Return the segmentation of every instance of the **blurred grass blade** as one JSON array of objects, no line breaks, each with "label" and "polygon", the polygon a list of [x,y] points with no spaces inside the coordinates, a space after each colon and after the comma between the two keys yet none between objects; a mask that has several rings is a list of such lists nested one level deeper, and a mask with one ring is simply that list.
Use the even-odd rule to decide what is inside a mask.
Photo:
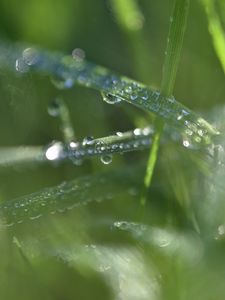
[{"label": "blurred grass blade", "polygon": [[37,219],[46,214],[53,214],[57,212],[61,213],[71,209],[89,204],[91,202],[100,202],[106,200],[111,200],[124,193],[126,194],[130,188],[138,185],[138,180],[136,166],[131,169],[127,168],[128,169],[116,170],[117,171],[88,176],[76,179],[72,181],[64,182],[57,186],[44,189],[38,192],[12,200],[6,201],[0,204],[0,225],[4,227],[24,222],[25,221]]},{"label": "blurred grass blade", "polygon": [[142,80],[147,83],[151,77],[151,74],[149,70],[152,70],[151,65],[151,57],[149,57],[149,50],[147,46],[147,39],[145,38],[143,28],[145,19],[137,0],[111,0],[110,3],[111,3],[112,11],[115,17],[121,32],[122,32],[125,42],[127,52],[130,56],[130,60],[133,66],[133,73],[138,80]]},{"label": "blurred grass blade", "polygon": [[[225,31],[222,24],[222,20],[220,20],[220,16],[216,9],[216,5],[215,0],[202,0],[207,16],[208,20],[208,25],[209,31],[212,37],[213,43],[218,59],[219,59],[224,72],[225,74]],[[225,9],[224,0],[221,6],[222,9]],[[225,15],[224,11],[222,11],[222,14]]]},{"label": "blurred grass blade", "polygon": [[139,31],[143,26],[144,17],[140,10],[136,0],[111,0],[112,7],[114,11],[117,21],[122,29],[126,31],[131,32]]}]

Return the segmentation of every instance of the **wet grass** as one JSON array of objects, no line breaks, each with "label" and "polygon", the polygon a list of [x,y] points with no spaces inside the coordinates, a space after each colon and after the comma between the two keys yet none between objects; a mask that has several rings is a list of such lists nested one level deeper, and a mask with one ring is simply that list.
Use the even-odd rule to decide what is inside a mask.
[{"label": "wet grass", "polygon": [[[5,299],[104,299],[223,299],[225,215],[223,178],[224,174],[224,106],[215,107],[224,97],[223,50],[223,15],[217,8],[224,5],[219,1],[200,1],[198,5],[187,0],[175,0],[172,5],[163,1],[153,5],[148,2],[110,0],[107,10],[103,11],[104,4],[93,6],[91,13],[86,3],[80,4],[80,14],[96,13],[101,26],[99,41],[102,55],[107,55],[105,39],[116,47],[120,36],[120,51],[108,54],[112,59],[101,60],[91,35],[79,41],[87,44],[90,60],[79,47],[66,56],[67,49],[46,50],[49,45],[40,40],[25,38],[27,44],[2,41],[0,48],[1,122],[0,172],[2,180],[0,192],[0,243],[1,255],[0,298]],[[201,39],[214,58],[196,59],[189,47],[194,44],[195,32],[192,22],[198,22],[197,14],[202,25],[202,15],[206,29]],[[157,44],[157,34],[147,27],[154,11],[156,19],[165,20],[165,27],[158,22],[155,30],[158,34],[163,53],[169,31],[164,65]],[[74,8],[78,1],[73,3],[68,1],[63,26],[70,20],[68,7]],[[50,1],[42,2],[39,7],[45,7],[51,20]],[[201,101],[210,92],[214,97],[203,105]],[[32,0],[27,9],[39,15]],[[109,10],[114,23],[107,25],[106,16]],[[31,27],[29,32],[35,35],[35,21],[30,20]],[[78,25],[89,28],[85,18]],[[56,9],[55,13],[63,17],[63,10]],[[140,218],[140,198],[144,204]],[[146,43],[148,34],[151,39],[151,46]],[[89,16],[90,26],[94,26],[93,19]],[[197,72],[189,67],[197,64]],[[2,2],[3,13],[8,6]],[[171,13],[172,17],[166,13],[166,6]],[[163,64],[161,85],[159,79]],[[103,22],[107,31],[104,36]],[[38,41],[41,46],[32,46]],[[151,149],[149,163],[148,158],[149,148]],[[207,33],[207,22],[211,34]],[[220,88],[215,91],[216,82]],[[200,86],[203,81],[204,89]]]}]

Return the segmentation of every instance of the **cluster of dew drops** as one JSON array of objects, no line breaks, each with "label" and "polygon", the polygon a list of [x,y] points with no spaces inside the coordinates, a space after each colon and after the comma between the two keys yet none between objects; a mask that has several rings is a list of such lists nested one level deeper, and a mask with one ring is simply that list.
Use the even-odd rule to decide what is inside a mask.
[{"label": "cluster of dew drops", "polygon": [[[16,71],[23,73],[27,73],[31,66],[38,64],[40,60],[40,56],[38,51],[34,48],[26,48],[23,52],[21,57],[17,58],[15,64]],[[45,152],[45,156],[47,160],[52,161],[58,161],[62,156],[64,152],[65,145],[61,142],[57,141],[52,141]],[[65,89],[72,88],[74,83],[73,79],[67,78],[68,79],[58,81],[54,79],[51,80],[56,87],[60,89]],[[60,107],[57,101],[52,101],[48,107],[48,112],[50,116],[55,117],[60,117]],[[72,52],[72,58],[78,61],[82,62],[85,58],[85,52],[79,48],[75,48]],[[83,139],[81,145],[84,147],[89,147],[94,145],[94,139],[92,136],[88,136]],[[102,94],[103,100],[111,104],[113,104],[120,101],[119,98],[114,97],[106,94]],[[105,154],[101,155],[100,159],[102,163],[107,165],[112,162],[112,154]],[[69,149],[74,150],[80,146],[80,143],[74,141],[69,142]],[[82,163],[82,159],[73,159],[71,158],[75,165],[79,165]],[[98,143],[95,145],[98,146]]]},{"label": "cluster of dew drops", "polygon": [[[202,139],[208,133],[201,128],[198,128],[198,125],[193,123],[186,120],[185,123],[186,128],[182,143],[184,147],[189,148],[193,148],[197,145],[201,143]],[[37,49],[33,48],[26,48],[23,52],[21,56],[16,60],[15,67],[18,72],[24,73],[28,72],[30,67],[39,63],[40,61],[40,55]],[[63,147],[62,143],[56,142],[57,143],[52,143],[46,152],[46,158],[49,160],[55,160],[59,159],[63,151]],[[67,89],[72,88],[74,84],[74,80],[69,77],[67,78],[58,80],[52,78],[52,83],[59,89]],[[112,94],[101,92],[102,99],[109,104],[116,104],[122,101],[122,96],[116,96]],[[72,57],[74,60],[82,62],[85,58],[85,52],[79,48],[75,48],[72,52]],[[191,113],[183,109],[177,117],[177,121],[182,121]],[[59,115],[59,109],[53,106],[48,108],[48,111],[50,115],[55,117]],[[94,139],[90,137],[85,137],[82,143],[82,146],[90,146],[94,143]],[[112,156],[108,154],[101,156],[101,161],[105,164],[109,164],[112,160]],[[133,95],[131,85],[124,90],[127,94],[131,93],[131,97],[137,98],[136,94]],[[71,141],[70,146],[73,150],[78,146],[78,142]],[[77,164],[80,164],[80,160],[76,159],[73,161]],[[146,100],[148,97],[148,95],[142,95],[142,98]],[[89,140],[88,142],[85,140]]]}]

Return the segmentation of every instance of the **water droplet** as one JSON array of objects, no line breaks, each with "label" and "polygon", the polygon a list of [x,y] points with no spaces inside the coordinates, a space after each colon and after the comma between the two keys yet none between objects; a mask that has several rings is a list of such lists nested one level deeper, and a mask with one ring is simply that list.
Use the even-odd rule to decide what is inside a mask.
[{"label": "water droplet", "polygon": [[185,110],[182,110],[178,117],[177,118],[178,121],[182,119],[184,117],[190,114],[189,113],[189,112]]},{"label": "water droplet", "polygon": [[82,145],[85,146],[90,146],[94,144],[94,138],[92,136],[88,136],[84,138],[82,142]]},{"label": "water droplet", "polygon": [[187,140],[183,140],[183,145],[188,148],[189,146],[190,148],[190,142]]},{"label": "water droplet", "polygon": [[135,136],[140,136],[142,134],[142,130],[140,128],[136,128],[136,130],[135,128],[133,132]]},{"label": "water droplet", "polygon": [[111,95],[113,94],[105,93],[102,92],[102,94],[101,92],[103,100],[109,104],[114,104],[118,103],[122,101],[122,99],[117,96]]},{"label": "water droplet", "polygon": [[114,227],[118,228],[122,230],[128,230],[129,228],[129,223],[125,221],[118,221],[113,223]]},{"label": "water droplet", "polygon": [[58,160],[60,159],[63,153],[64,148],[62,143],[60,142],[53,142],[47,149],[45,153],[46,158],[51,161]]},{"label": "water droplet", "polygon": [[58,117],[60,114],[60,109],[61,107],[60,100],[57,98],[55,99],[49,103],[48,108],[47,110],[49,115],[53,117]]},{"label": "water droplet", "polygon": [[200,143],[201,143],[202,140],[201,137],[197,136],[194,138],[195,142]]},{"label": "water droplet", "polygon": [[101,162],[104,164],[110,164],[112,161],[112,155],[108,154],[104,155],[102,155],[101,158]]},{"label": "water droplet", "polygon": [[148,100],[149,96],[148,93],[147,89],[146,92],[145,90],[141,96],[141,99],[146,100]]},{"label": "water droplet", "polygon": [[185,133],[190,136],[193,134],[193,131],[189,129],[188,129],[184,131],[186,132]]},{"label": "water droplet", "polygon": [[125,88],[125,92],[129,94],[133,93],[132,92],[132,87],[131,86],[127,86],[129,87]]},{"label": "water droplet", "polygon": [[69,143],[69,147],[72,149],[76,149],[79,145],[79,143],[74,141],[72,141]]},{"label": "water droplet", "polygon": [[29,71],[29,67],[24,61],[22,58],[18,58],[16,61],[15,66],[16,70],[21,73],[25,73]]},{"label": "water droplet", "polygon": [[139,97],[137,95],[133,94],[130,96],[131,101],[132,100],[133,101],[137,99]]},{"label": "water droplet", "polygon": [[82,61],[85,59],[85,54],[84,50],[83,50],[79,48],[75,48],[72,52],[72,56],[75,60]]},{"label": "water droplet", "polygon": [[26,64],[30,66],[35,65],[39,60],[39,55],[37,50],[33,48],[26,48],[23,52],[22,56],[25,63]]},{"label": "water droplet", "polygon": [[199,135],[202,136],[204,135],[204,131],[201,129],[199,129],[198,132]]},{"label": "water droplet", "polygon": [[123,133],[121,132],[116,132],[116,135],[119,137],[123,137]]}]

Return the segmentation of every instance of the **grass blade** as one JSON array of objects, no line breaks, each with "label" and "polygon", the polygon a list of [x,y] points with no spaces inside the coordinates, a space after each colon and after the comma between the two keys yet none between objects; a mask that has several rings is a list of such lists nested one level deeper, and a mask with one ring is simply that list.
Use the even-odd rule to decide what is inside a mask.
[{"label": "grass blade", "polygon": [[[218,59],[219,59],[224,72],[225,72],[225,32],[222,25],[219,15],[216,10],[215,5],[215,1],[213,0],[202,0],[203,5],[204,5],[208,20],[208,23],[209,31],[212,37],[213,43]],[[221,4],[221,8],[223,8],[224,4],[223,3],[223,7]]]},{"label": "grass blade", "polygon": [[[181,52],[183,41],[184,34],[186,27],[187,15],[188,17],[189,0],[176,0],[174,4],[173,12],[170,21],[170,25],[167,43],[165,61],[163,67],[163,75],[161,87],[161,94],[166,97],[170,97],[173,91],[175,80],[180,59]],[[158,129],[153,140],[153,144],[151,149],[144,181],[144,190],[143,195],[141,199],[141,205],[145,205],[147,191],[151,184],[152,179],[157,158],[160,141],[161,134],[163,129],[163,124],[161,120],[156,120],[157,125]]]}]

